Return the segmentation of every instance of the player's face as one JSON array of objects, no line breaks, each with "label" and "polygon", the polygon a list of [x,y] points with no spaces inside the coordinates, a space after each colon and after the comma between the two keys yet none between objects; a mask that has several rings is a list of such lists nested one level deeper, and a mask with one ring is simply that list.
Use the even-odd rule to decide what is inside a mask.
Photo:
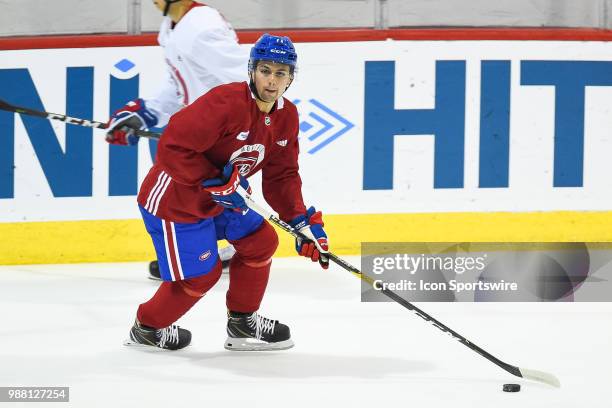
[{"label": "player's face", "polygon": [[292,76],[288,65],[264,61],[260,61],[258,64],[254,74],[254,82],[259,95],[262,100],[271,104],[279,98],[280,98],[291,82]]}]

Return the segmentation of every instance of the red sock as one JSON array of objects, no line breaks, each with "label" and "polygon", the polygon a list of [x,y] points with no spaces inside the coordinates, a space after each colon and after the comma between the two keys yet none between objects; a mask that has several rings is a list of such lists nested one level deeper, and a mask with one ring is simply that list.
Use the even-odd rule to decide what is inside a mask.
[{"label": "red sock", "polygon": [[246,264],[235,254],[230,263],[230,282],[229,289],[226,296],[226,304],[228,309],[232,311],[248,313],[253,312],[258,310],[264,295],[268,280],[271,263],[268,263],[265,267],[254,268]]},{"label": "red sock", "polygon": [[169,326],[175,322],[189,310],[218,280],[221,274],[221,264],[219,260],[208,274],[188,279],[183,281],[163,282],[155,294],[150,300],[140,305],[137,311],[137,319],[143,325],[159,329]]},{"label": "red sock", "polygon": [[271,258],[278,245],[278,238],[276,232],[268,222],[264,221],[259,229],[247,237],[231,242],[237,251],[230,262],[230,283],[226,298],[226,305],[230,311],[249,313],[258,310],[264,295],[268,280],[271,266]]}]

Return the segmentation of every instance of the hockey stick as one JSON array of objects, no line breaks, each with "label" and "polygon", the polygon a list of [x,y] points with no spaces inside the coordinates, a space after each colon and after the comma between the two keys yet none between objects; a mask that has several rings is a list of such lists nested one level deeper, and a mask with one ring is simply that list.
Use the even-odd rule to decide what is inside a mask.
[{"label": "hockey stick", "polygon": [[[452,336],[453,338],[503,369],[511,374],[515,376],[548,384],[556,387],[560,387],[560,381],[552,374],[540,371],[517,367],[504,362],[478,346],[403,298],[394,292],[387,289],[380,289],[381,292],[394,301],[403,306],[442,331]],[[308,241],[311,241],[308,237],[288,224],[281,220],[272,213],[255,202],[242,187],[239,187],[239,192],[244,198],[248,206],[275,225],[297,238]],[[361,272],[361,271],[347,262],[330,252],[328,255],[330,260],[359,278],[367,282],[375,288],[374,280]]]},{"label": "hockey stick", "polygon": [[[25,108],[13,105],[5,101],[0,99],[0,110],[8,111],[26,115],[56,120],[76,125],[101,129],[106,129],[107,125],[101,122],[71,117],[69,116]],[[157,140],[162,136],[159,133],[140,130],[134,130],[134,134],[137,136]]]}]

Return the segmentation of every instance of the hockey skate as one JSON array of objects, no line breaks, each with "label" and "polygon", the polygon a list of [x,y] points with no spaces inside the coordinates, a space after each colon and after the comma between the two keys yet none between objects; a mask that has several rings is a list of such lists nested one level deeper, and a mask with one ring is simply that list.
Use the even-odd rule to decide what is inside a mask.
[{"label": "hockey skate", "polygon": [[173,350],[177,350],[185,347],[189,345],[191,341],[191,332],[176,325],[171,325],[162,329],[157,329],[142,325],[136,320],[130,331],[130,338],[124,342],[124,345],[133,346],[133,345],[157,347],[162,349]]},{"label": "hockey skate", "polygon": [[228,337],[225,343],[225,348],[234,351],[253,351],[282,350],[292,348],[294,344],[290,337],[290,328],[276,320],[272,320],[259,315],[255,312],[249,314],[232,312],[228,311],[228,316],[227,331]]},{"label": "hockey skate", "polygon": [[[233,246],[229,244],[229,246],[219,249],[219,256],[221,260],[222,266],[222,273],[227,274],[229,271],[229,264],[231,259],[236,252]],[[156,260],[150,262],[149,267],[149,274],[148,279],[154,280],[161,281],[161,278],[158,261]]]}]

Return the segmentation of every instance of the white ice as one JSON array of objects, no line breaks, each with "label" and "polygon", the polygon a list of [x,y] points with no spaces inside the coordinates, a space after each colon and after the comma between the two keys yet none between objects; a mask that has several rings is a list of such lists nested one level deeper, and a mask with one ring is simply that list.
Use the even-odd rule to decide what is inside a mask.
[{"label": "white ice", "polygon": [[[419,303],[423,309],[486,350],[510,364],[552,372],[562,381],[560,389],[515,378],[395,303],[360,303],[360,281],[335,265],[326,272],[300,258],[276,259],[261,313],[289,324],[296,346],[291,350],[275,352],[232,352],[224,350],[226,276],[178,323],[193,332],[192,346],[176,352],[122,346],[139,304],[150,297],[158,285],[146,278],[146,263],[9,266],[0,267],[0,386],[70,386],[70,407],[334,407],[540,407],[609,407],[612,359],[612,303]],[[501,392],[502,383],[521,383],[522,391],[514,394]],[[347,258],[359,267],[359,257]]]}]

